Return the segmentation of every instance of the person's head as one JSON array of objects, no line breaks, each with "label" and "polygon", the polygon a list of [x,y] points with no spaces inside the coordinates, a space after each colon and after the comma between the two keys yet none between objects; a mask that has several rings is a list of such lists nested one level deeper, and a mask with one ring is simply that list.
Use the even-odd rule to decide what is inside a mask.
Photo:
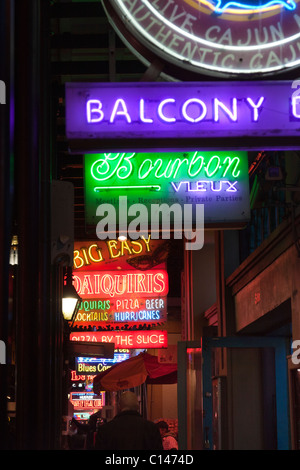
[{"label": "person's head", "polygon": [[132,411],[138,411],[139,407],[139,405],[137,397],[133,392],[128,391],[123,393],[122,394],[120,398],[119,405],[120,412],[121,411],[129,410]]},{"label": "person's head", "polygon": [[157,426],[160,432],[161,436],[164,436],[168,431],[168,424],[164,421],[159,421],[157,424]]}]

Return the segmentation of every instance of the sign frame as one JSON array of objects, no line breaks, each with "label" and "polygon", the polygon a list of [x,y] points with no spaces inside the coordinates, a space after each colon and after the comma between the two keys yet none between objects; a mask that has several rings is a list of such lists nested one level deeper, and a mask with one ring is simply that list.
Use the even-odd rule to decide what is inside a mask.
[{"label": "sign frame", "polygon": [[[114,344],[115,349],[120,349],[124,348],[129,349],[150,349],[167,348],[168,344],[168,335],[167,330],[154,330],[149,329],[145,330],[137,330],[115,331],[111,331],[81,332],[74,332],[70,334],[70,342],[88,341],[96,345],[100,342],[106,342],[109,344]],[[147,342],[143,342],[146,337]]]},{"label": "sign frame", "polygon": [[[231,149],[295,149],[300,147],[299,113],[298,106],[299,81],[282,80],[278,81],[265,81],[217,82],[166,82],[110,83],[66,83],[66,130],[70,151],[76,153],[131,151],[142,151],[146,149],[159,150],[202,149],[222,150]],[[95,107],[103,106],[105,122],[87,122],[87,102],[95,101]],[[190,113],[188,99],[194,100],[193,106],[198,106],[198,112],[195,122],[191,122],[189,113],[186,119],[180,118],[183,108]],[[164,113],[163,119],[158,120],[157,115],[158,106]],[[262,104],[258,105],[261,96],[265,98]],[[220,112],[216,121],[216,108]],[[147,104],[151,107],[143,108]],[[148,120],[153,122],[140,122]]]},{"label": "sign frame", "polygon": [[106,359],[114,358],[114,353],[115,347],[114,343],[100,342],[78,341],[69,341],[68,346],[68,353],[69,357],[74,356],[72,357],[79,356],[93,357],[108,358]]},{"label": "sign frame", "polygon": [[[176,224],[182,225],[182,212],[186,211],[189,205],[205,204],[204,217],[205,226],[216,224],[220,225],[231,223],[243,225],[249,220],[249,191],[248,156],[246,152],[237,151],[217,152],[185,151],[187,152],[174,152],[138,153],[134,152],[122,153],[116,153],[86,154],[84,158],[85,213],[86,225],[91,227],[101,220],[97,215],[97,209],[100,204],[113,204],[117,227],[129,209],[142,202],[144,213],[138,217],[150,226],[152,230],[163,225],[159,219],[159,211],[163,209],[166,204],[174,210],[174,214],[170,212],[170,228]],[[193,210],[189,220],[186,212],[184,216],[185,220],[195,224],[196,216]],[[126,196],[126,206],[121,203],[121,196]],[[164,224],[168,223],[168,215],[165,213]],[[134,218],[127,216],[127,223]]]}]

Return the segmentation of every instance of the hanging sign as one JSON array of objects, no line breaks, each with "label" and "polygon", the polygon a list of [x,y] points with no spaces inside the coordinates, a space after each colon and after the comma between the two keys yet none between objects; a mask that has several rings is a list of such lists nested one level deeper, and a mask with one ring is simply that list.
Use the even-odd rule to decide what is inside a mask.
[{"label": "hanging sign", "polygon": [[[111,225],[114,227],[126,219],[129,230],[136,220],[147,223],[153,240],[155,229],[160,226],[167,227],[168,222],[182,226],[189,220],[196,223],[196,205],[204,205],[204,224],[227,223],[243,223],[249,219],[249,198],[248,163],[247,152],[237,151],[226,151],[204,152],[195,150],[182,152],[116,153],[86,154],[84,160],[85,193],[86,225],[96,225],[101,219],[97,216],[99,208],[102,212],[110,208],[109,216]],[[134,217],[137,211],[138,217]]]},{"label": "hanging sign", "polygon": [[71,392],[70,396],[70,400],[75,409],[81,409],[102,408],[105,404],[105,392],[101,392],[97,395],[91,392]]},{"label": "hanging sign", "polygon": [[101,332],[101,331],[85,333],[86,332],[72,333],[70,335],[70,341],[80,341],[103,342],[114,343],[116,348],[139,349],[160,348],[164,348],[168,346],[167,331],[163,330],[140,330],[138,331],[113,331]]},{"label": "hanging sign", "polygon": [[98,326],[117,323],[122,325],[143,324],[153,324],[165,322],[167,318],[167,296],[153,297],[125,297],[124,298],[105,300],[94,299],[90,300],[83,300],[80,305],[75,320],[75,326],[96,325]]},{"label": "hanging sign", "polygon": [[123,269],[127,270],[132,269],[146,270],[157,266],[161,264],[162,269],[170,251],[169,242],[160,240],[153,240],[150,235],[147,237],[142,237],[136,240],[121,240],[113,239],[105,240],[77,241],[74,243],[73,268],[76,273],[77,270],[84,271]]},{"label": "hanging sign", "polygon": [[275,73],[299,66],[300,15],[298,0],[292,0],[153,0],[103,0],[103,4],[111,23],[119,35],[121,34],[135,53],[143,56],[145,61],[151,62],[151,54],[158,57],[165,65],[163,72],[173,75],[187,70],[204,74],[224,76],[254,76]]},{"label": "hanging sign", "polygon": [[[299,81],[256,81],[250,82],[241,81],[237,82],[185,82],[121,83],[66,83],[66,137],[71,140],[76,139],[110,139],[114,141],[121,139],[162,139],[171,138],[188,140],[194,138],[198,139],[228,137],[286,136],[299,135],[299,122],[300,118],[299,103]],[[100,171],[105,174],[107,166],[104,164]],[[122,172],[121,166],[118,172]]]},{"label": "hanging sign", "polygon": [[75,319],[75,326],[93,325],[102,326],[109,324],[132,325],[156,324],[167,321],[167,296],[169,287],[167,270],[161,269],[153,269],[141,272],[137,270],[121,271],[77,271],[73,276],[75,288],[82,299],[80,306]]},{"label": "hanging sign", "polygon": [[114,364],[122,362],[130,357],[129,353],[122,353],[120,352],[115,354],[113,359],[103,359],[87,357],[77,357],[75,361],[76,371],[79,376],[85,376],[96,375],[101,372],[110,368]]},{"label": "hanging sign", "polygon": [[[97,297],[108,300],[117,299],[124,299],[124,297],[133,298],[137,296],[145,298],[158,297],[167,295],[168,291],[168,275],[166,271],[153,269],[145,272],[135,271],[125,271],[119,272],[113,271],[109,272],[105,271],[95,272],[87,272],[81,271],[73,274],[74,284],[76,290],[82,299],[93,299]],[[109,304],[105,303],[103,308],[107,308]]]}]

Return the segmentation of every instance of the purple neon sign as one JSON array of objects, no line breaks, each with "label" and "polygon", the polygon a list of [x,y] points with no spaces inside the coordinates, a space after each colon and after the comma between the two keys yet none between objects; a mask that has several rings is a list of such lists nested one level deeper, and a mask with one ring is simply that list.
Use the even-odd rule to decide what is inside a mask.
[{"label": "purple neon sign", "polygon": [[121,83],[74,83],[66,84],[66,131],[68,139],[83,139],[112,138],[117,139],[153,137],[169,138],[220,137],[299,135],[300,111],[300,82],[281,81],[275,82],[266,81],[264,82],[235,82],[225,83],[219,82],[207,83],[182,82],[178,83]]}]

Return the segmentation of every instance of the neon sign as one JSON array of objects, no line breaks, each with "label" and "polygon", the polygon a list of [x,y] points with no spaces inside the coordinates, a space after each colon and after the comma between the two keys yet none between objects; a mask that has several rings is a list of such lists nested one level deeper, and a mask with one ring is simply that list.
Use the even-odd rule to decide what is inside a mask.
[{"label": "neon sign", "polygon": [[161,330],[147,330],[143,331],[124,331],[100,332],[100,331],[88,333],[81,332],[79,333],[70,333],[70,341],[81,341],[106,342],[115,343],[116,348],[140,349],[147,348],[145,349],[156,348],[166,348],[168,344],[167,335],[167,331]]},{"label": "neon sign", "polygon": [[103,407],[105,403],[104,392],[100,392],[99,395],[93,394],[95,393],[85,392],[72,392],[70,395],[70,400],[74,407],[74,408],[79,409],[101,408]]},{"label": "neon sign", "polygon": [[[70,83],[66,84],[66,130],[68,139],[129,139],[198,138],[241,137],[263,135],[267,136],[282,135],[299,135],[299,113],[296,109],[297,94],[293,89],[293,81],[265,82],[234,82],[228,83],[216,82],[126,83],[121,85],[113,83]],[[101,171],[106,172],[105,164]],[[118,174],[122,174],[121,166]]]},{"label": "neon sign", "polygon": [[[113,217],[121,225],[126,225],[125,217],[129,228],[136,223],[133,208],[139,207],[138,219],[142,228],[149,220],[152,229],[160,225],[159,211],[166,204],[170,204],[170,222],[173,215],[174,225],[180,218],[181,212],[175,209],[183,209],[186,213],[183,220],[187,221],[189,217],[194,220],[195,215],[191,209],[188,217],[188,205],[192,208],[199,204],[204,204],[204,215],[206,224],[227,221],[246,221],[249,215],[248,194],[248,157],[246,152],[237,151],[217,152],[185,151],[187,152],[144,153],[128,152],[93,154],[86,154],[84,160],[86,215],[87,225],[97,225],[96,231],[98,235],[98,224],[99,218],[102,214],[102,207],[113,207],[112,215],[106,216],[111,226]],[[151,232],[152,240],[157,235]],[[163,219],[166,226],[166,214]]]},{"label": "neon sign", "polygon": [[[297,0],[174,0],[166,2],[165,0],[137,0],[130,2],[123,0],[103,0],[104,6],[112,24],[132,45],[133,52],[144,55],[146,61],[150,52],[153,52],[172,65],[170,69],[166,66],[164,72],[182,76],[181,69],[208,74],[234,76],[273,73],[298,66],[300,62],[298,48],[300,19]],[[143,45],[142,53],[138,43]],[[174,64],[179,70],[174,70]]]},{"label": "neon sign", "polygon": [[87,380],[88,381],[92,381],[95,375],[93,375],[95,374],[86,376],[84,375],[78,375],[77,376],[76,371],[72,370],[70,380],[73,382],[83,382]]},{"label": "neon sign", "polygon": [[144,297],[133,297],[126,297],[110,300],[91,299],[82,301],[75,319],[75,325],[83,324],[98,325],[102,323],[106,324],[115,323],[144,323],[149,324],[167,321],[166,320],[167,312],[167,299],[165,296],[145,298]]},{"label": "neon sign", "polygon": [[[208,116],[208,104],[202,99],[192,98],[179,102],[174,98],[169,98],[159,101],[157,107],[156,112],[150,117],[146,117],[145,110],[145,99],[140,99],[137,104],[138,114],[139,121],[145,124],[152,124],[155,118],[162,122],[169,123],[175,123],[178,119],[179,114],[183,120],[194,124],[203,121]],[[113,108],[110,114],[106,115],[103,110],[103,102],[98,99],[92,99],[86,101],[86,119],[89,124],[98,123],[107,121],[112,125],[122,120],[130,125],[132,122],[132,118],[127,100],[121,99],[116,99],[112,104]],[[257,123],[260,109],[264,101],[264,96],[258,96],[255,101],[249,97],[245,97],[245,104],[249,106],[239,112],[237,98],[234,96],[229,104],[225,103],[218,98],[213,98],[211,109],[214,123],[218,123],[221,119],[221,110],[231,122],[238,122],[239,113],[247,110],[251,120]]]},{"label": "neon sign", "polygon": [[98,271],[79,271],[73,275],[75,288],[82,298],[75,320],[75,325],[95,325],[120,323],[121,324],[156,324],[166,321],[167,311],[168,277],[167,271],[154,269],[143,272],[134,270],[128,271]]},{"label": "neon sign", "polygon": [[81,357],[77,357],[75,362],[76,364],[76,371],[80,376],[85,375],[94,375],[99,373],[110,368],[114,364],[122,362],[130,357],[129,353],[115,353],[114,358],[112,359],[103,359],[99,360],[99,358]]},{"label": "neon sign", "polygon": [[[179,178],[182,173],[191,178],[201,177],[212,178],[217,175],[221,178],[238,178],[240,174],[241,156],[232,156],[227,153],[221,152],[221,156],[207,152],[193,151],[195,152],[185,152],[182,156],[180,153],[168,154],[162,158],[161,154],[152,153],[154,154],[120,153],[115,154],[109,153],[100,154],[98,159],[91,165],[91,175],[95,181],[104,182],[110,180],[114,177],[120,182],[126,182],[135,177],[137,181],[144,181],[150,178],[158,182],[161,180],[170,180]],[[160,185],[148,185],[153,188],[160,191]],[[139,185],[129,184],[126,189],[132,187],[139,187]],[[95,191],[103,189],[103,186],[93,188]],[[110,186],[104,186],[104,190],[112,187]]]},{"label": "neon sign", "polygon": [[262,4],[261,2],[254,0],[252,1],[240,2],[232,0],[218,0],[216,5],[214,7],[216,12],[221,13],[227,10],[231,7],[238,9],[252,10],[256,11],[260,11],[263,9],[268,9],[273,6],[276,5],[282,6],[288,10],[295,10],[297,4],[292,0],[274,0],[266,1]]},{"label": "neon sign", "polygon": [[168,276],[166,271],[162,270],[150,270],[152,271],[142,272],[131,271],[125,272],[88,272],[80,271],[73,275],[75,288],[79,294],[84,299],[92,299],[98,296],[105,299],[120,298],[124,296],[138,296],[142,297],[157,296],[165,296],[168,292]]},{"label": "neon sign", "polygon": [[[105,327],[110,324],[112,328],[117,326],[122,328],[129,324],[158,324],[166,321],[167,311],[167,301],[166,294],[161,294],[155,291],[160,289],[157,284],[161,280],[165,283],[166,278],[165,261],[169,252],[168,243],[160,240],[152,240],[150,236],[146,238],[142,237],[138,240],[118,240],[78,242],[74,243],[74,264],[75,286],[83,295],[75,321],[75,326],[90,326]],[[162,273],[164,277],[148,276],[153,268],[156,268],[155,275]],[[168,281],[163,287],[163,293],[168,291]],[[152,284],[153,292],[147,291],[147,286]],[[140,271],[147,271],[146,275]]]},{"label": "neon sign", "polygon": [[[109,240],[105,243],[91,242],[85,245],[82,242],[74,244],[74,268],[77,269],[91,265],[96,266],[96,269],[99,269],[99,265],[102,262],[112,262],[112,261],[120,258],[132,256],[144,253],[150,252],[150,238],[141,237],[141,239],[133,241],[129,240]],[[127,266],[129,269],[130,265]]]},{"label": "neon sign", "polygon": [[[158,182],[165,180],[170,181],[177,178],[180,179],[182,174],[187,177],[194,178],[202,177],[211,178],[219,176],[219,178],[238,178],[240,175],[241,157],[228,155],[228,153],[221,152],[220,156],[210,152],[196,152],[185,152],[182,156],[180,153],[166,154],[163,158],[161,154],[152,154],[120,153],[114,154],[108,153],[100,154],[98,159],[91,165],[91,175],[93,179],[102,183],[113,178],[120,182],[129,182],[125,187],[126,189],[135,188],[143,188],[143,185],[135,184],[130,183],[133,180],[145,182],[149,178]],[[108,189],[112,186],[96,186],[94,190]],[[159,191],[162,185],[157,184],[148,186]],[[119,189],[125,186],[118,186]]]},{"label": "neon sign", "polygon": [[169,252],[168,243],[160,240],[152,240],[149,234],[148,238],[142,237],[137,240],[124,240],[88,241],[74,242],[73,266],[74,270],[98,270],[103,269],[107,270],[118,269],[134,269],[137,267],[141,270],[152,268],[164,263],[168,256]]}]

